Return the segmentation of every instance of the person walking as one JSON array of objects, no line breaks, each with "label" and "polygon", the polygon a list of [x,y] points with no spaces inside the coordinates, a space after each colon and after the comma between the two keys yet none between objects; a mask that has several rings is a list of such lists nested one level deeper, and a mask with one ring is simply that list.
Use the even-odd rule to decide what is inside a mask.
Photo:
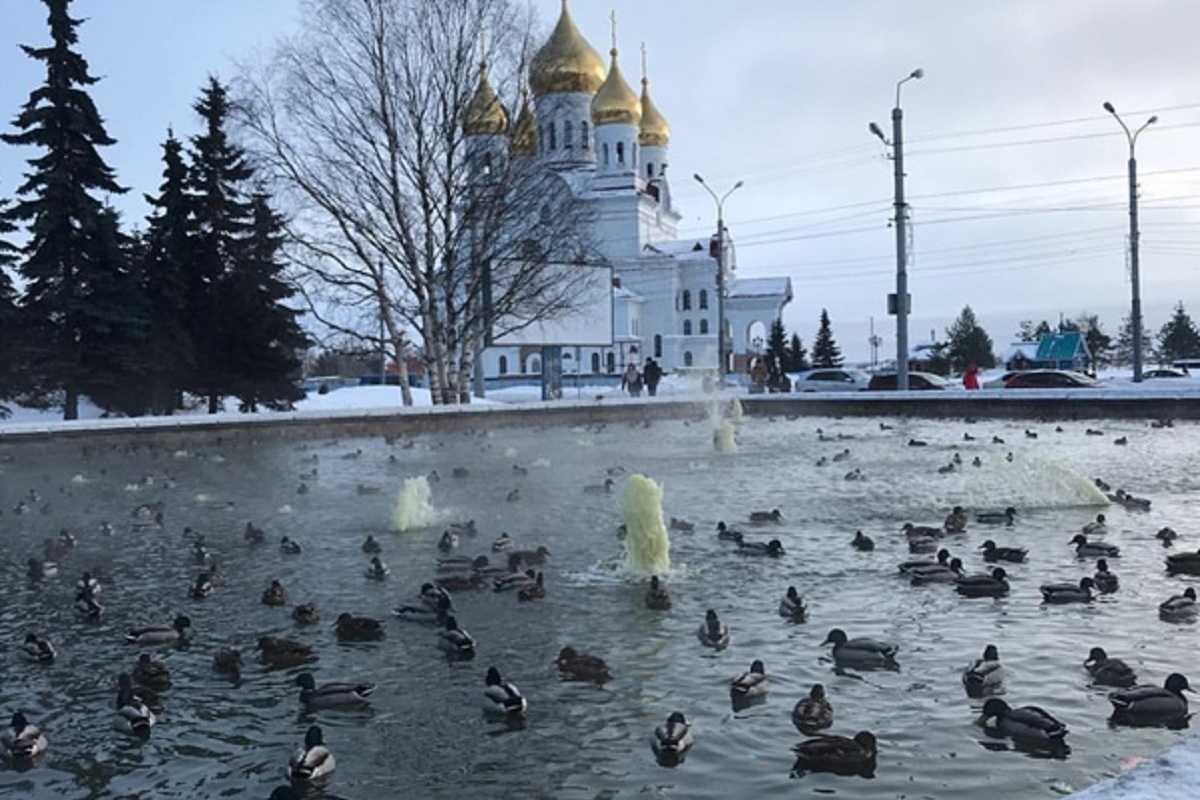
[{"label": "person walking", "polygon": [[647,358],[644,364],[642,372],[642,376],[649,396],[652,397],[656,396],[658,386],[661,380],[663,374],[661,368],[653,358]]},{"label": "person walking", "polygon": [[981,388],[978,380],[978,366],[974,363],[970,363],[963,375],[962,380],[963,386],[965,390],[977,390]]},{"label": "person walking", "polygon": [[631,397],[635,398],[640,397],[643,386],[643,378],[636,365],[631,361],[625,369],[622,375],[621,389],[628,391]]}]

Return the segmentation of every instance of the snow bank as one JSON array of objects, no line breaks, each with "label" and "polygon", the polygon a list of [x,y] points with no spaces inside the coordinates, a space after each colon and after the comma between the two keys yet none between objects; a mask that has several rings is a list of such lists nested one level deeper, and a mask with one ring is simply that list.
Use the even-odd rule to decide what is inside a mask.
[{"label": "snow bank", "polygon": [[1194,736],[1150,758],[1141,761],[1124,773],[1071,796],[1080,800],[1192,800],[1200,794],[1200,738]]}]

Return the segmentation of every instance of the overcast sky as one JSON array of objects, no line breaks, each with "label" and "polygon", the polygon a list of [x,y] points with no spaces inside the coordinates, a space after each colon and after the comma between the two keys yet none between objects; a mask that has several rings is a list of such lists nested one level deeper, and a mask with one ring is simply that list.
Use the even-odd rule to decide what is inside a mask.
[{"label": "overcast sky", "polygon": [[[672,126],[671,172],[685,236],[704,236],[713,228],[713,203],[690,178],[699,171],[718,189],[745,180],[725,208],[743,276],[788,275],[797,295],[783,322],[810,344],[821,307],[829,310],[837,340],[850,358],[865,359],[869,318],[884,338],[883,353],[894,352],[894,321],[883,313],[895,276],[891,161],[866,124],[875,120],[889,132],[896,82],[920,66],[926,77],[903,86],[908,187],[914,226],[910,284],[914,342],[942,333],[966,303],[975,309],[1002,351],[1018,320],[1099,313],[1108,332],[1115,333],[1131,297],[1127,266],[1127,143],[1116,121],[1100,108],[1109,99],[1134,128],[1154,113],[1160,120],[1138,139],[1142,226],[1142,282],[1147,325],[1156,332],[1177,300],[1200,313],[1200,232],[1200,59],[1195,46],[1200,6],[1195,0],[1009,0],[982,3],[953,0],[743,0],[572,0],[572,10],[583,32],[602,54],[609,47],[609,11],[616,10],[623,71],[632,80],[640,74],[638,45],[648,46],[653,96]],[[208,73],[232,79],[236,66],[296,27],[300,0],[76,0],[74,14],[85,18],[80,47],[100,81],[93,94],[118,144],[104,153],[133,195],[116,201],[132,221],[145,215],[140,193],[154,190],[160,177],[159,146],[169,125],[184,137],[196,130],[190,105]],[[36,0],[4,0],[4,24],[0,31],[0,119],[7,125],[42,75],[16,46],[47,42],[44,5]],[[0,194],[10,196],[24,169],[22,153],[0,146]],[[533,0],[549,32],[561,0]]]}]

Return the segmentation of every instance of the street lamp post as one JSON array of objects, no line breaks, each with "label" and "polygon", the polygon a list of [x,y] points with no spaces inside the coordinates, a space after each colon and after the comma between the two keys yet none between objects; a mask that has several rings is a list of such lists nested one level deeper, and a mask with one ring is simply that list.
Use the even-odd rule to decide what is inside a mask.
[{"label": "street lamp post", "polygon": [[715,202],[717,214],[717,278],[716,282],[717,300],[717,331],[718,347],[717,351],[718,371],[718,389],[724,388],[727,366],[725,326],[725,227],[723,219],[723,206],[726,199],[745,184],[740,180],[722,195],[718,195],[706,182],[700,174],[696,173],[693,177],[710,195]]},{"label": "street lamp post", "polygon": [[1130,130],[1110,102],[1105,102],[1102,107],[1117,120],[1126,135],[1129,146],[1128,171],[1129,182],[1130,262],[1132,302],[1131,313],[1131,325],[1133,329],[1133,382],[1143,381],[1143,331],[1140,286],[1137,174],[1137,163],[1135,153],[1136,142],[1139,134],[1158,120],[1157,116],[1152,116],[1135,131]]},{"label": "street lamp post", "polygon": [[870,123],[869,130],[893,150],[894,176],[894,221],[896,237],[896,291],[894,303],[894,312],[896,316],[897,375],[896,390],[908,389],[908,327],[909,301],[907,282],[907,205],[905,199],[903,156],[903,137],[902,126],[903,114],[900,103],[901,87],[906,81],[923,78],[923,70],[919,68],[896,83],[896,101],[891,115],[893,126],[892,141],[888,140],[876,123]]}]

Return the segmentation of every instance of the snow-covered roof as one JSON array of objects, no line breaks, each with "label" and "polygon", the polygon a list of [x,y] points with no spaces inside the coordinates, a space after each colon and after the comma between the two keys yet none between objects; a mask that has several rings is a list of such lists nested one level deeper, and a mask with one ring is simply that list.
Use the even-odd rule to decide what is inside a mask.
[{"label": "snow-covered roof", "polygon": [[643,301],[644,297],[624,287],[613,287],[613,297],[616,298],[628,299],[636,301]]},{"label": "snow-covered roof", "polygon": [[1036,360],[1039,344],[1038,342],[1017,342],[1011,344],[1005,353],[1002,360],[1006,363],[1020,356],[1027,360],[1032,361]]},{"label": "snow-covered roof", "polygon": [[767,278],[760,278],[738,279],[731,281],[728,288],[728,297],[774,297],[779,296],[792,298],[792,289],[790,279],[785,277],[771,277]]},{"label": "snow-covered roof", "polygon": [[695,258],[710,259],[708,239],[682,239],[671,241],[665,241],[645,245],[644,251],[666,255],[678,258]]}]

